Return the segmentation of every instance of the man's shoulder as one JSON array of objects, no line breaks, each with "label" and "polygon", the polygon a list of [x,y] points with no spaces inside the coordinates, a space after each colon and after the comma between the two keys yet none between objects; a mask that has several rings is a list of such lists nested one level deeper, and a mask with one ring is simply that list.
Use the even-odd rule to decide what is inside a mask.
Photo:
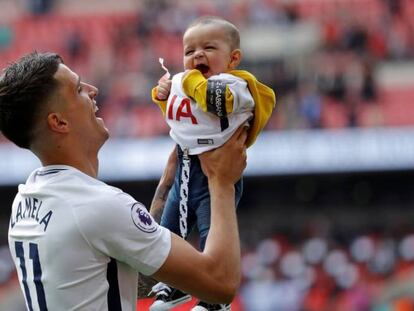
[{"label": "man's shoulder", "polygon": [[64,166],[60,166],[57,168],[42,168],[34,171],[25,184],[19,186],[19,192],[37,192],[58,197],[64,197],[69,202],[81,201],[88,202],[92,201],[96,202],[105,201],[115,198],[124,197],[126,194],[121,190],[95,178],[89,176],[78,170],[71,167]]},{"label": "man's shoulder", "polygon": [[73,214],[78,220],[79,225],[84,228],[87,226],[101,226],[113,222],[114,214],[119,219],[126,215],[130,215],[132,207],[138,202],[133,197],[117,188],[103,183],[98,184],[90,184],[73,192],[73,195],[69,197],[67,202],[69,203]]}]

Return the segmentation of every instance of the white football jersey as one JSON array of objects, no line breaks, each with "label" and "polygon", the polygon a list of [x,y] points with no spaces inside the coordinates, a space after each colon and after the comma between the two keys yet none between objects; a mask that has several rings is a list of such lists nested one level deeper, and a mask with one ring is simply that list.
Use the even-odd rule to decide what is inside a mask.
[{"label": "white football jersey", "polygon": [[189,154],[199,154],[218,147],[224,144],[240,126],[252,117],[255,103],[251,94],[249,91],[247,82],[240,78],[230,74],[224,73],[210,77],[208,81],[219,80],[225,85],[227,85],[233,95],[233,112],[228,114],[228,127],[222,131],[219,117],[209,112],[205,112],[195,101],[187,96],[182,88],[182,79],[184,72],[173,75],[171,89],[167,104],[167,108],[165,116],[167,122],[171,129],[169,134],[177,144],[183,149],[188,149]]},{"label": "white football jersey", "polygon": [[138,271],[149,276],[157,271],[167,258],[171,245],[171,233],[156,223],[146,210],[144,206],[122,191],[93,178],[70,166],[55,165],[39,168],[32,173],[25,184],[21,185],[13,203],[9,229],[9,245],[17,270],[21,288],[24,294],[28,310],[98,310],[136,310]]}]

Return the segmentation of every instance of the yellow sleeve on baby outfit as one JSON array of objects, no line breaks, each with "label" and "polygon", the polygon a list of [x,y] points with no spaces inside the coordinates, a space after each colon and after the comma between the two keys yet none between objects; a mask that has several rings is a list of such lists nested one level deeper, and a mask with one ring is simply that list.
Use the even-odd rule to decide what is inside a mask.
[{"label": "yellow sleeve on baby outfit", "polygon": [[153,102],[157,104],[161,110],[163,114],[164,117],[166,113],[167,104],[167,100],[159,100],[157,96],[157,90],[158,90],[157,86],[153,88],[151,93]]},{"label": "yellow sleeve on baby outfit", "polygon": [[[185,93],[196,101],[198,105],[202,108],[203,111],[207,112],[207,93],[208,81],[202,74],[199,70],[194,69],[188,72],[185,76],[182,82],[182,86]],[[233,95],[226,85],[225,100],[225,104],[227,113],[231,113],[233,110]]]},{"label": "yellow sleeve on baby outfit", "polygon": [[[276,103],[276,99],[274,91],[269,87],[258,81],[255,76],[248,72],[243,70],[233,70],[228,73],[247,81],[248,88],[255,102],[254,111],[253,110],[254,116],[250,122],[250,126],[247,141],[247,147],[251,146],[255,141],[260,132],[263,130],[271,115]],[[208,80],[204,77],[200,71],[194,69],[188,72],[184,77],[182,83],[183,90],[189,97],[193,98],[202,109],[203,111],[207,112],[207,96]],[[233,102],[234,98],[228,86],[225,87],[225,105],[227,114],[233,113]],[[166,115],[167,100],[159,100],[157,97],[157,87],[152,88],[152,99],[160,108],[164,116]]]},{"label": "yellow sleeve on baby outfit", "polygon": [[258,81],[255,76],[248,72],[243,70],[235,70],[228,72],[228,73],[243,79],[248,83],[248,87],[251,94],[255,102],[254,113],[254,117],[251,123],[246,144],[247,144],[247,147],[251,146],[255,141],[260,132],[262,131],[269,119],[276,104],[276,97],[274,91],[269,87]]},{"label": "yellow sleeve on baby outfit", "polygon": [[[272,89],[258,81],[255,76],[244,70],[233,70],[228,73],[243,79],[248,83],[249,90],[255,102],[254,115],[248,135],[247,142],[248,147],[254,143],[258,135],[265,126],[269,119],[276,103],[275,93]],[[195,100],[201,107],[203,111],[207,111],[207,89],[208,83],[206,78],[197,70],[191,70],[184,78],[182,82],[184,92]],[[233,112],[233,95],[227,85],[225,96],[225,104],[227,113]]]}]

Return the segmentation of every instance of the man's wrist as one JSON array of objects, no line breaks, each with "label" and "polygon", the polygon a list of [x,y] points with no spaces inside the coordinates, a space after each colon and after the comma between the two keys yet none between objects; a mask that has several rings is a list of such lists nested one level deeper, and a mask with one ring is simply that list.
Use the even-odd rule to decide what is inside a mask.
[{"label": "man's wrist", "polygon": [[211,178],[208,183],[209,185],[209,190],[211,194],[223,194],[228,193],[234,196],[235,192],[234,184],[233,184],[229,182],[225,182],[217,178]]},{"label": "man's wrist", "polygon": [[162,184],[157,187],[154,197],[154,199],[158,199],[161,200],[166,201],[169,191],[170,190],[172,185],[168,184]]},{"label": "man's wrist", "polygon": [[154,199],[151,206],[150,213],[151,215],[157,223],[160,223],[161,221],[163,211],[165,202],[156,202],[157,199]]}]

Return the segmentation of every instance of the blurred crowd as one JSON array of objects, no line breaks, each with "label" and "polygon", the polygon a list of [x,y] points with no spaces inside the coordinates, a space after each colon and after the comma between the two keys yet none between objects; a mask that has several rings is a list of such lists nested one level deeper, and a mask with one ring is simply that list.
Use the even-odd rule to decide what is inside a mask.
[{"label": "blurred crowd", "polygon": [[118,8],[123,3],[136,3],[121,11],[110,1],[91,1],[100,7],[99,13],[86,10],[82,1],[48,0],[19,0],[15,6],[3,6],[3,15],[7,16],[8,9],[18,13],[0,22],[0,62],[1,66],[34,49],[41,51],[51,50],[60,53],[68,64],[81,74],[82,78],[98,86],[100,90],[99,99],[100,112],[104,117],[113,137],[142,137],[168,134],[168,129],[160,113],[150,100],[150,91],[163,73],[157,60],[162,56],[171,72],[182,71],[182,58],[181,37],[188,23],[198,16],[208,14],[224,16],[241,29],[242,43],[244,31],[255,27],[264,27],[277,30],[293,28],[300,24],[317,25],[318,46],[299,66],[289,55],[252,59],[243,62],[240,68],[252,71],[261,80],[272,87],[277,95],[277,107],[267,127],[272,130],[281,130],[294,128],[338,128],[360,126],[408,125],[414,123],[414,117],[404,112],[414,97],[412,85],[406,89],[394,84],[390,87],[378,82],[378,68],[383,63],[412,60],[414,56],[414,2],[409,0],[265,0],[191,1],[191,6],[187,0],[176,1],[168,0],[119,1]]},{"label": "blurred crowd", "polygon": [[385,235],[371,232],[365,235],[357,235],[346,242],[333,236],[327,237],[316,236],[300,239],[292,239],[292,236],[279,234],[262,240],[254,247],[245,249],[242,262],[244,281],[240,292],[241,300],[246,311],[273,311],[277,310],[290,311],[409,311],[414,310],[414,287],[412,283],[414,263],[414,234],[410,233],[399,237]]}]

